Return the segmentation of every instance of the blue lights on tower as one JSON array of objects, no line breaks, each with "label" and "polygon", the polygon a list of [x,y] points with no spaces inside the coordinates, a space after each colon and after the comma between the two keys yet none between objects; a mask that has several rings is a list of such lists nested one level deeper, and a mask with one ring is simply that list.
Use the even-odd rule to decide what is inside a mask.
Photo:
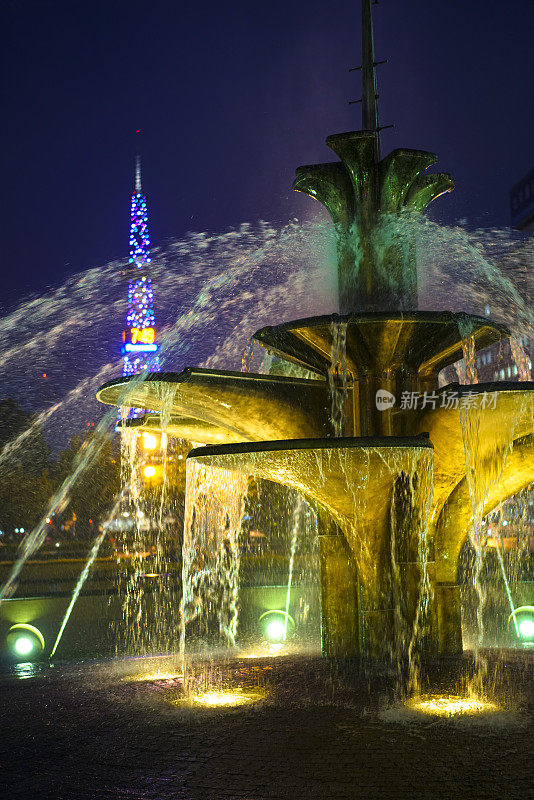
[{"label": "blue lights on tower", "polygon": [[[158,351],[159,347],[156,341],[156,337],[152,282],[147,273],[151,262],[146,196],[142,193],[140,157],[136,157],[135,185],[131,200],[130,231],[130,244],[129,267],[131,272],[128,291],[128,309],[121,351],[123,355],[123,376],[128,377],[143,371],[156,372],[160,370]],[[139,417],[144,412],[138,409],[131,409],[127,418]]]}]

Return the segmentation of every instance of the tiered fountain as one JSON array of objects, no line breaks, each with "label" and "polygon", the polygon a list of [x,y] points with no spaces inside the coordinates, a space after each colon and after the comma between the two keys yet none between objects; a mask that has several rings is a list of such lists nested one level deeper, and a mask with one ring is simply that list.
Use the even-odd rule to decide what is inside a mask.
[{"label": "tiered fountain", "polygon": [[[362,130],[329,136],[327,143],[340,160],[298,168],[294,188],[319,200],[332,216],[337,236],[339,314],[302,319],[257,331],[253,337],[273,355],[301,368],[303,377],[190,369],[178,373],[148,374],[144,380],[121,379],[106,384],[97,392],[99,401],[161,411],[162,384],[173,395],[169,434],[204,444],[189,452],[188,461],[239,471],[295,488],[315,507],[319,518],[323,653],[328,656],[361,656],[375,662],[402,656],[411,647],[423,613],[425,617],[423,648],[433,654],[452,654],[463,649],[457,575],[459,554],[474,521],[534,480],[534,383],[507,383],[438,386],[438,374],[445,367],[508,336],[508,330],[483,318],[445,311],[417,312],[417,273],[413,244],[405,220],[454,187],[450,175],[423,173],[437,159],[432,153],[398,148],[381,160],[370,0],[363,0]],[[157,417],[151,414],[146,424],[157,425]]]}]

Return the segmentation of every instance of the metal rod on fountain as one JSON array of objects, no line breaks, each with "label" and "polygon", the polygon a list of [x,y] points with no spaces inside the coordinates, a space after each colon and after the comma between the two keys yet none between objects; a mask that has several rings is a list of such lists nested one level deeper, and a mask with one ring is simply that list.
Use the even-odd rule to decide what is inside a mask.
[{"label": "metal rod on fountain", "polygon": [[362,105],[362,129],[375,132],[375,162],[380,161],[380,133],[378,112],[376,74],[376,66],[374,54],[374,42],[371,0],[362,0]]},{"label": "metal rod on fountain", "polygon": [[362,130],[374,133],[375,139],[374,157],[377,164],[381,157],[380,134],[381,130],[394,127],[394,125],[381,126],[379,122],[378,107],[378,98],[376,76],[376,67],[383,64],[387,63],[387,59],[375,61],[374,50],[374,38],[371,5],[377,5],[379,0],[362,0],[361,6],[362,12],[362,65],[349,69],[349,72],[361,70],[362,74],[362,97],[358,100],[349,100],[349,105],[362,103]]}]

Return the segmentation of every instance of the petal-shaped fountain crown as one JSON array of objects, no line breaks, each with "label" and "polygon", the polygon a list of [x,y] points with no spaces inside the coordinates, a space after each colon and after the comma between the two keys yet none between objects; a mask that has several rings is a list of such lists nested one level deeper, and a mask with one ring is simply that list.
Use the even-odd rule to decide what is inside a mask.
[{"label": "petal-shaped fountain crown", "polygon": [[334,222],[337,238],[339,304],[341,313],[382,310],[403,311],[417,309],[417,272],[412,237],[412,214],[422,212],[430,202],[454,187],[452,177],[446,173],[426,174],[421,173],[438,160],[434,154],[421,150],[397,149],[380,161],[376,160],[375,133],[368,131],[355,131],[329,136],[325,142],[340,158],[339,162],[298,167],[293,188],[318,200],[326,207]]},{"label": "petal-shaped fountain crown", "polygon": [[378,111],[373,28],[370,0],[362,0],[362,59],[361,68],[362,84],[362,130],[331,135],[325,141],[341,161],[299,167],[293,188],[318,200],[326,207],[334,222],[337,240],[339,310],[342,314],[365,311],[414,311],[417,307],[417,274],[411,225],[412,215],[423,211],[430,202],[455,187],[451,176],[445,173],[421,174],[438,159],[432,152],[399,148],[380,160],[380,130]]}]

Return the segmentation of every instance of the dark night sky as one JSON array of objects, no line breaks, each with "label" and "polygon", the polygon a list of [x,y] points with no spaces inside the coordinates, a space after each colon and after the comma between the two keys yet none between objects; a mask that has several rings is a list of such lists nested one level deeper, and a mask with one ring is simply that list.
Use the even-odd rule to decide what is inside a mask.
[{"label": "dark night sky", "polygon": [[[359,74],[347,70],[360,63],[359,1],[330,4],[323,0],[219,3],[121,0],[3,0],[1,13],[3,74],[2,173],[3,306],[62,281],[68,273],[126,256],[135,128],[143,128],[144,187],[148,194],[153,244],[192,230],[218,230],[263,218],[274,222],[322,214],[318,204],[289,190],[296,165],[331,159],[323,141],[328,134],[361,127],[359,106],[348,106],[347,100],[360,97]],[[376,56],[390,61],[378,70],[382,122],[397,126],[383,135],[383,152],[403,145],[437,152],[439,168],[454,174],[456,193],[438,201],[432,213],[446,223],[467,217],[473,225],[501,226],[509,223],[508,190],[534,164],[534,106],[532,102],[534,7],[532,0],[384,0],[374,8]]]}]

